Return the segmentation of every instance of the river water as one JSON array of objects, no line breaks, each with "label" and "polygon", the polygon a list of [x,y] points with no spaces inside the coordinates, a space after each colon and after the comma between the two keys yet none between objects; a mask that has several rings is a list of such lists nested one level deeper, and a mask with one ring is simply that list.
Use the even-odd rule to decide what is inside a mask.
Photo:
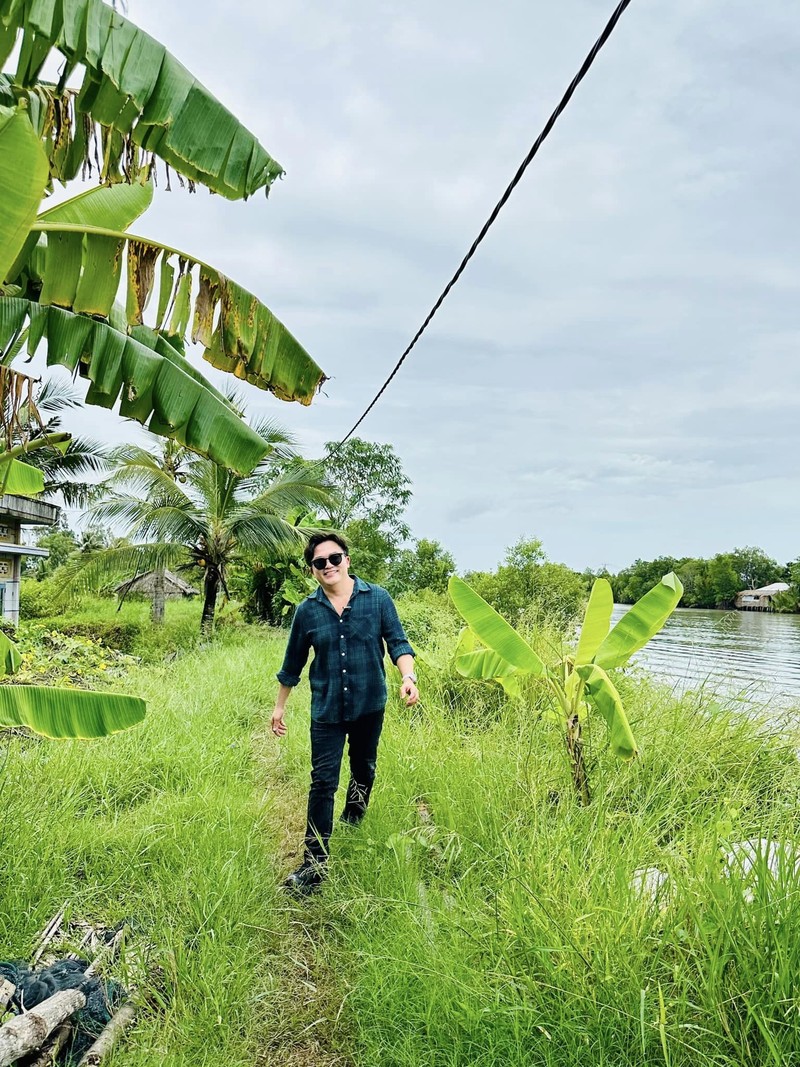
[{"label": "river water", "polygon": [[[681,690],[702,686],[723,696],[740,698],[747,703],[756,705],[777,702],[783,705],[800,707],[800,615],[784,615],[760,612],[718,611],[690,609],[677,609],[663,629],[633,660]],[[614,607],[613,622],[629,609],[625,604]]]}]

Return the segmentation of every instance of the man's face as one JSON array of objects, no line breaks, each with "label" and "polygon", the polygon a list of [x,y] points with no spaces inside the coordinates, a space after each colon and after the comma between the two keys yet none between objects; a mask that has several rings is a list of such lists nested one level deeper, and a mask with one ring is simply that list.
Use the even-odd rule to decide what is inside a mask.
[{"label": "man's face", "polygon": [[[316,546],[312,560],[312,572],[319,584],[326,588],[336,585],[342,579],[348,577],[350,559],[335,541],[325,541]],[[339,559],[339,563],[334,563],[330,558]],[[317,566],[324,560],[324,567]]]}]

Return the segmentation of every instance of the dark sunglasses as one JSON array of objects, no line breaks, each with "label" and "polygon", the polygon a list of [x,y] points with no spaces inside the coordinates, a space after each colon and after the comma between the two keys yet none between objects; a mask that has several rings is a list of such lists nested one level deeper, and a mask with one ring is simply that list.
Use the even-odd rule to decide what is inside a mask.
[{"label": "dark sunglasses", "polygon": [[326,566],[329,561],[332,566],[338,566],[342,561],[345,554],[341,552],[336,552],[327,557],[318,557],[312,560],[312,566],[321,572]]}]

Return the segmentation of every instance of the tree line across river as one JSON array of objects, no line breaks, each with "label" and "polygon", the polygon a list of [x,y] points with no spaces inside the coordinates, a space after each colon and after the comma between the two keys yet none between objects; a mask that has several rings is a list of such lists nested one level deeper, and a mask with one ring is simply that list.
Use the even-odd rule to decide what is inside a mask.
[{"label": "tree line across river", "polygon": [[[674,570],[685,587],[681,606],[697,608],[731,608],[739,591],[785,581],[790,588],[773,599],[774,610],[793,613],[800,608],[800,559],[783,565],[757,547],[738,548],[706,558],[662,556],[650,561],[638,559],[615,574],[606,569],[578,571],[548,559],[540,540],[524,537],[509,548],[495,570],[469,572],[464,577],[481,596],[512,621],[535,612],[566,626],[579,614],[596,576],[609,579],[617,603],[634,603],[665,574]],[[445,595],[448,579],[458,569],[453,555],[436,539],[414,538],[404,516],[412,495],[412,485],[391,445],[354,439],[337,454],[336,465],[324,464],[323,469],[336,471],[331,495],[303,515],[304,524],[335,528],[345,534],[358,575],[385,586],[394,597],[426,591],[436,597]],[[275,624],[288,623],[296,603],[314,587],[298,564],[296,552],[252,552],[245,559],[230,560],[225,585],[248,617]],[[130,543],[97,522],[97,513],[108,506],[98,502],[114,484],[114,475],[105,485],[82,486],[86,498],[95,502],[86,515],[88,523],[81,535],[63,527],[42,532],[38,544],[50,550],[50,558],[29,563],[28,577],[39,581],[23,582],[22,616],[51,614],[53,607],[50,583],[40,584],[77,556],[91,556],[116,544]],[[181,574],[199,587],[203,576],[188,546]],[[156,470],[164,467],[163,446],[153,446],[152,462]],[[127,576],[107,574],[106,590]],[[97,455],[97,463],[107,467],[109,457]],[[319,472],[314,463],[305,464],[295,456],[294,461]],[[181,450],[181,462],[188,462],[186,450]],[[280,461],[273,475],[282,474]],[[62,488],[57,478],[53,488]]]}]

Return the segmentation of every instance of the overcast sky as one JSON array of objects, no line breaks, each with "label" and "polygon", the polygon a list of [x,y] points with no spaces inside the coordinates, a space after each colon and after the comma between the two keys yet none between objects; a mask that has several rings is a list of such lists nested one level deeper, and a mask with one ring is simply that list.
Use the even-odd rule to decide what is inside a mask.
[{"label": "overcast sky", "polygon": [[[800,556],[800,494],[796,485],[800,397],[800,222],[797,208],[800,136],[797,102],[800,26],[796,0],[634,0],[467,272],[359,434],[394,446],[413,482],[412,533],[442,541],[463,568],[492,568],[519,536],[540,537],[550,558],[573,565],[618,568],[638,557],[710,554],[754,543],[782,561]],[[383,381],[471,242],[603,26],[614,0],[498,0],[418,0],[211,4],[204,0],[129,0],[129,17],[159,39],[247,124],[288,172],[269,197],[243,203],[159,189],[154,207],[136,228],[212,263],[264,299],[332,378],[309,409],[248,389],[252,410],[272,414],[297,434],[308,457],[347,432]],[[112,424],[90,408],[86,416],[104,434]]]}]

